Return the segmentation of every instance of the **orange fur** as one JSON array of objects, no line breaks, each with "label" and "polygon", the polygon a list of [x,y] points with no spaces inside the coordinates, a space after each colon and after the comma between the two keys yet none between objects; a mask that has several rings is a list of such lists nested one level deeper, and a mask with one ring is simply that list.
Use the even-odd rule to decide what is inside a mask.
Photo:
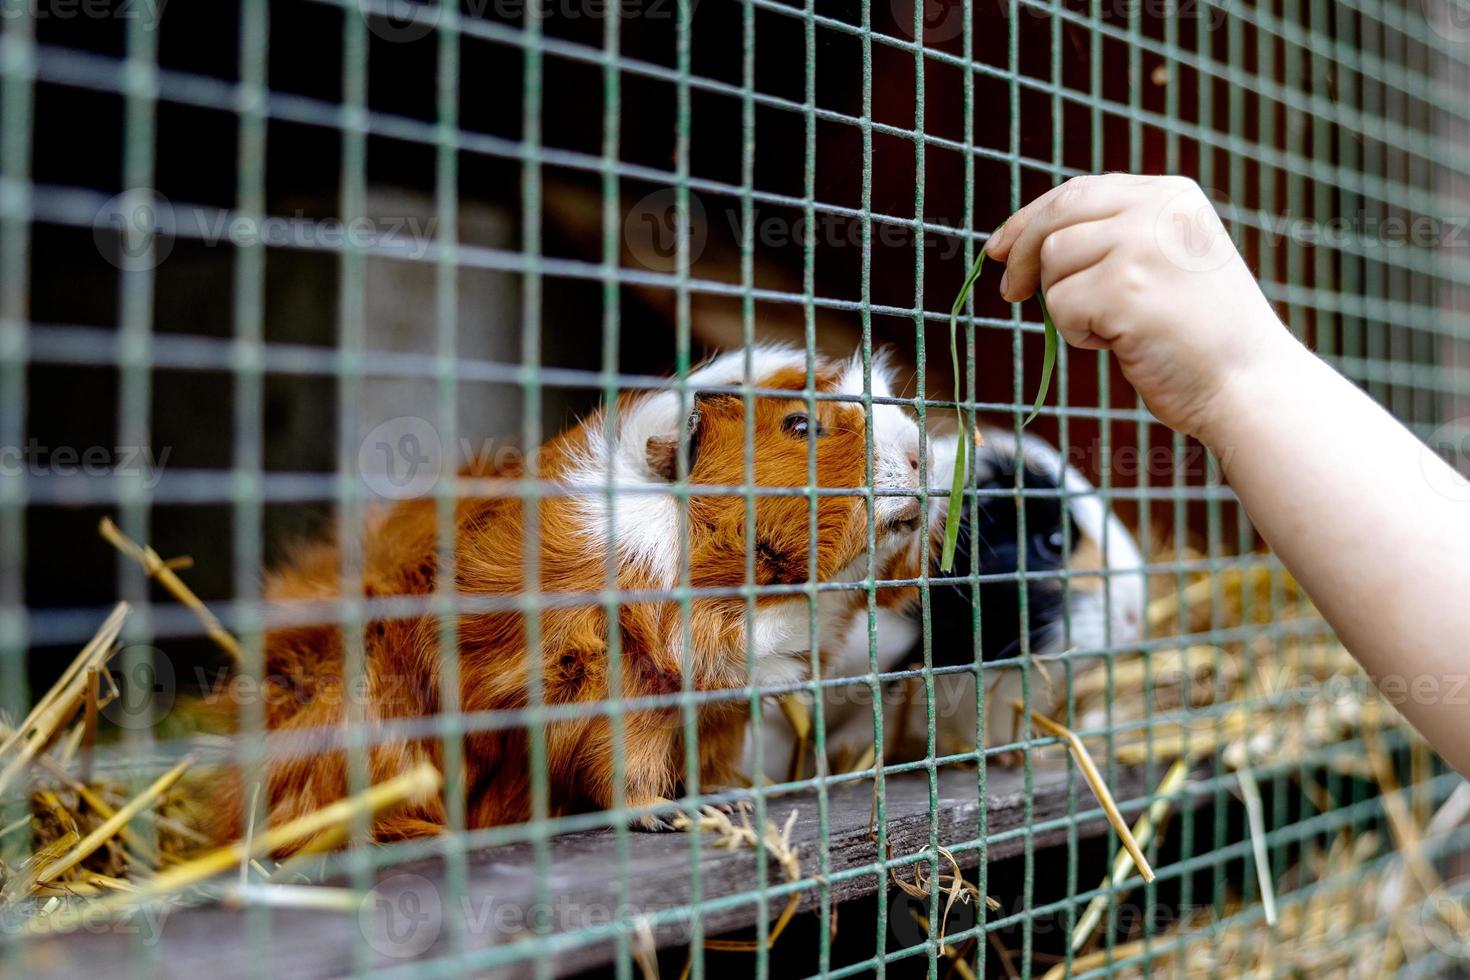
[{"label": "orange fur", "polygon": [[[748,683],[747,605],[741,596],[696,598],[688,607],[689,654],[684,656],[686,626],[679,602],[661,598],[621,603],[613,624],[596,592],[607,585],[607,543],[588,539],[585,515],[573,494],[545,497],[538,504],[534,555],[526,561],[528,510],[513,487],[504,495],[462,500],[455,513],[455,591],[466,597],[589,594],[584,604],[552,604],[538,615],[539,644],[528,643],[533,613],[469,612],[458,617],[458,705],[442,704],[441,663],[457,651],[441,649],[438,618],[370,619],[361,632],[366,696],[358,699],[360,720],[368,724],[432,717],[442,711],[501,712],[531,705],[533,664],[546,705],[595,707],[620,692],[624,698],[675,695],[688,684],[699,691],[741,688]],[[623,718],[623,786],[614,785],[614,725],[598,710],[545,725],[549,815],[610,808],[619,796],[629,808],[651,805],[676,796],[685,775],[684,728],[678,706],[626,710]],[[805,495],[754,498],[755,583],[769,585],[828,580],[862,556],[868,535],[862,496],[819,496],[815,507],[817,549],[810,555],[809,502]],[[346,653],[341,629],[326,624],[270,630],[266,638],[267,726],[279,732],[340,731],[349,721],[353,690],[343,690]],[[438,587],[436,509],[432,500],[403,501],[372,520],[362,536],[362,597],[431,596]],[[480,728],[463,737],[463,777],[469,827],[484,827],[532,819],[530,740],[525,727]],[[688,580],[696,588],[739,587],[747,582],[747,498],[695,493],[689,497]],[[763,488],[807,486],[809,443],[782,428],[789,413],[806,411],[804,371],[783,370],[758,380],[759,387],[793,390],[792,397],[755,399],[755,483]],[[691,485],[738,487],[745,483],[745,405],[740,395],[699,395]],[[273,824],[301,815],[347,793],[346,756],[335,749],[276,759],[268,766],[266,796]],[[818,486],[861,488],[865,479],[865,425],[859,405],[829,401],[816,404],[826,435],[815,443]],[[742,697],[696,707],[700,790],[735,786],[748,703]],[[338,546],[322,542],[301,549],[286,566],[268,576],[266,592],[271,603],[335,600],[360,593],[356,583],[344,590]],[[553,482],[566,477],[606,424],[601,411],[542,447],[536,459],[539,478]],[[441,745],[434,737],[377,741],[368,754],[368,777],[378,783],[425,759],[442,768]],[[375,836],[385,840],[431,833],[445,824],[442,798],[420,801],[375,824]],[[616,586],[623,591],[661,592],[671,585],[637,562],[619,561]],[[232,782],[216,808],[221,836],[239,834],[242,787]],[[621,651],[621,678],[610,677],[609,638],[615,632]],[[783,602],[807,604],[805,597],[762,596],[755,601],[758,612]],[[833,390],[837,369],[820,364],[816,389]],[[493,475],[513,479],[523,474],[514,466]]]}]

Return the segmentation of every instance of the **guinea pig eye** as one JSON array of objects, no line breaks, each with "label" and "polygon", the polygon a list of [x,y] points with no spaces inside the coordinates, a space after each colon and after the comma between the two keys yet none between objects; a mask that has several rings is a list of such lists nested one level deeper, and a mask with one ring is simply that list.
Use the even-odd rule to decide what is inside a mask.
[{"label": "guinea pig eye", "polygon": [[815,426],[815,435],[819,437],[825,435],[825,430],[820,421],[813,422],[806,413],[792,413],[784,418],[782,422],[783,430],[794,437],[805,439]]},{"label": "guinea pig eye", "polygon": [[1043,557],[1049,560],[1061,560],[1064,546],[1063,533],[1059,530],[1055,530],[1047,534],[1036,534],[1033,539],[1036,550]]}]

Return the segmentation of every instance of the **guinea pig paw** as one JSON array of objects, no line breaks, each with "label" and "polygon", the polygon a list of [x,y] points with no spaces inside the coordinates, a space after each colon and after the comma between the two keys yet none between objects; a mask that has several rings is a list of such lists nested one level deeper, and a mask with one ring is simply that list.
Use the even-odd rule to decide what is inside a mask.
[{"label": "guinea pig paw", "polygon": [[659,799],[652,804],[660,808],[655,812],[646,814],[632,819],[629,824],[630,829],[645,832],[672,832],[682,828],[681,818],[686,816],[674,806],[673,800]]}]

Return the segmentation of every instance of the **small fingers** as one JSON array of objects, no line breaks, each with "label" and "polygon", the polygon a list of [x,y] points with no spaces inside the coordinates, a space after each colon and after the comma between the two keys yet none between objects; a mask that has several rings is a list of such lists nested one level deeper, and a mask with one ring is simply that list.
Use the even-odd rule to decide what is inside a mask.
[{"label": "small fingers", "polygon": [[1007,271],[1002,283],[1002,297],[1014,303],[1032,295],[1040,284],[1041,257],[1040,250],[1042,242],[1057,230],[1072,225],[1112,217],[1141,195],[1147,193],[1146,186],[1155,179],[1125,174],[1077,176],[1044,194],[1012,215],[998,234],[987,243],[988,254],[1007,263]]},{"label": "small fingers", "polygon": [[1059,334],[1069,345],[1082,349],[1097,350],[1110,349],[1111,342],[1100,318],[1101,308],[1098,298],[1103,292],[1107,272],[1104,264],[1099,263],[1064,278],[1046,290],[1046,305]]},{"label": "small fingers", "polygon": [[1068,342],[1075,348],[1090,350],[1111,350],[1111,343],[1093,332],[1089,332]]},{"label": "small fingers", "polygon": [[1040,246],[1040,286],[1049,295],[1058,283],[1097,264],[1105,258],[1117,243],[1118,233],[1115,223],[1097,220],[1067,226],[1054,231],[1043,240]]}]

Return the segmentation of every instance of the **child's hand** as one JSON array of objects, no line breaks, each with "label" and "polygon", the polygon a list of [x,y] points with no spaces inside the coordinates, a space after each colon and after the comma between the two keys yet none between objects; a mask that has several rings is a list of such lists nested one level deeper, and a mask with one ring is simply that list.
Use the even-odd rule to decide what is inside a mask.
[{"label": "child's hand", "polygon": [[1466,639],[1470,631],[1470,528],[1470,486],[1353,383],[1311,354],[1282,327],[1197,186],[1186,179],[1113,175],[1073,179],[1019,211],[988,244],[988,253],[1008,263],[1001,290],[1008,300],[1021,300],[1042,286],[1056,326],[1073,345],[1113,349],[1126,375],[1158,419],[1209,444],[1254,526],[1300,582],[1332,627],[1397,707],[1455,767],[1470,776],[1470,731],[1465,722]]},{"label": "child's hand", "polygon": [[1152,412],[1165,424],[1209,442],[1216,421],[1241,403],[1236,392],[1294,359],[1283,352],[1298,347],[1281,325],[1198,184],[1186,178],[1111,174],[1073,178],[1016,212],[988,244],[988,253],[1008,265],[1000,290],[1007,301],[1022,301],[1041,287],[1057,329],[1068,342],[1081,348],[1113,350],[1124,372]]}]

